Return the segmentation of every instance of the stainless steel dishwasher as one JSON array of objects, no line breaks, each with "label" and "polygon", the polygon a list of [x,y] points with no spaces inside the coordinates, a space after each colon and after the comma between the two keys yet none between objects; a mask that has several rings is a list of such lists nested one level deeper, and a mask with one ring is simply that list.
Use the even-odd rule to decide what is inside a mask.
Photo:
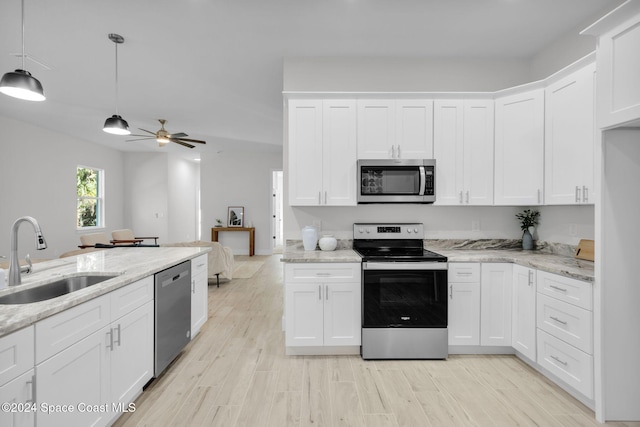
[{"label": "stainless steel dishwasher", "polygon": [[155,274],[155,342],[154,374],[157,378],[182,350],[190,340],[191,314],[191,264],[189,260]]}]

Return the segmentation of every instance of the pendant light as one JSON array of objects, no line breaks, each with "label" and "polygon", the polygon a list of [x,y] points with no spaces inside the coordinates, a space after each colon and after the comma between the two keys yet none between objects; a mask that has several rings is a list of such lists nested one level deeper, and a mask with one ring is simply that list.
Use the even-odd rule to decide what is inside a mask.
[{"label": "pendant light", "polygon": [[34,101],[42,101],[46,100],[41,83],[28,72],[24,68],[25,57],[24,36],[24,8],[24,0],[21,1],[22,16],[22,68],[5,74],[0,81],[0,92],[13,97],[25,100]]},{"label": "pendant light", "polygon": [[124,43],[124,38],[120,35],[112,33],[107,36],[115,45],[115,87],[116,109],[116,114],[106,119],[103,129],[105,132],[118,135],[129,135],[131,133],[128,127],[128,123],[118,114],[118,57],[117,50],[118,44]]}]

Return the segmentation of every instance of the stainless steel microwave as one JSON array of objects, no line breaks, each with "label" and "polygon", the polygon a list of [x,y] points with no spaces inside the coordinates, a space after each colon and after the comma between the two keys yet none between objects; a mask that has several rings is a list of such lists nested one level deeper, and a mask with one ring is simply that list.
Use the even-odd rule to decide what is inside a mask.
[{"label": "stainless steel microwave", "polygon": [[435,169],[436,161],[432,159],[364,159],[358,161],[358,183],[359,187],[357,200],[359,204],[368,203],[432,203],[436,201],[435,186]]}]

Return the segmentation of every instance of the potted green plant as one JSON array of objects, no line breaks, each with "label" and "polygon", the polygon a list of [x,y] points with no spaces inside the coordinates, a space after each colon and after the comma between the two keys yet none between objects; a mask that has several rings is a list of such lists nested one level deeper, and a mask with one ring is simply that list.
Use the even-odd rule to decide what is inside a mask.
[{"label": "potted green plant", "polygon": [[538,219],[540,214],[539,211],[534,211],[530,209],[527,209],[522,212],[516,214],[516,218],[520,221],[521,227],[523,231],[522,242],[522,249],[529,250],[533,249],[533,245],[532,228],[538,224]]},{"label": "potted green plant", "polygon": [[215,227],[223,227],[223,224],[221,219],[215,219]]}]

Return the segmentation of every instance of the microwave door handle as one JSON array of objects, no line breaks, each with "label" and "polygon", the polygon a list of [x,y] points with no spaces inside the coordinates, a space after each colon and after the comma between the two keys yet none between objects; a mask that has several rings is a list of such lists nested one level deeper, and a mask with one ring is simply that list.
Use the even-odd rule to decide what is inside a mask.
[{"label": "microwave door handle", "polygon": [[420,197],[425,195],[426,185],[426,178],[425,167],[423,166],[419,166],[420,180],[420,186],[419,193]]}]

